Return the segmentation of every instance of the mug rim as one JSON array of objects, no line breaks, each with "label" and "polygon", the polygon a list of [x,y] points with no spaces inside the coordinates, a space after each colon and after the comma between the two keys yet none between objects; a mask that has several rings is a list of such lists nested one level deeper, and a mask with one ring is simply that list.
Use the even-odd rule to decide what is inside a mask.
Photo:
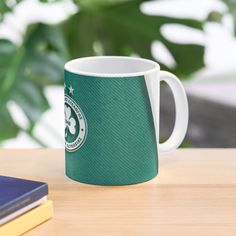
[{"label": "mug rim", "polygon": [[[156,62],[149,59],[136,57],[122,56],[91,56],[87,57],[83,57],[74,59],[67,62],[66,63],[64,67],[64,70],[72,73],[81,75],[97,77],[132,77],[143,76],[160,70],[160,65]],[[145,63],[150,65],[153,68],[136,72],[120,73],[110,73],[92,72],[79,70],[72,67],[75,67],[75,63],[92,60],[101,60],[103,59],[122,59],[139,62]]]}]

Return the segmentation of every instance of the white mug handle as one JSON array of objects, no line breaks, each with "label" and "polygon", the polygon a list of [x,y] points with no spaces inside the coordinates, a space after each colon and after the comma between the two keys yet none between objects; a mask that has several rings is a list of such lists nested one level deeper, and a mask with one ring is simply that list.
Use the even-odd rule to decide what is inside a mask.
[{"label": "white mug handle", "polygon": [[174,150],[180,145],[184,138],[187,130],[189,114],[188,107],[187,97],[183,86],[179,79],[174,75],[168,72],[164,71],[160,71],[160,81],[164,81],[168,84],[172,91],[174,97],[175,105],[175,109],[176,115],[174,128],[171,135],[170,136],[164,143],[160,143],[159,146],[159,150],[160,154],[166,153],[170,151]]}]

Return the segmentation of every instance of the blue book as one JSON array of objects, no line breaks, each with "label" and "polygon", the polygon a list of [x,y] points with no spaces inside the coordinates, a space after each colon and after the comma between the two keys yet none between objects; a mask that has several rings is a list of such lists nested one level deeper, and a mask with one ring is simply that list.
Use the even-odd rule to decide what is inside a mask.
[{"label": "blue book", "polygon": [[4,176],[0,176],[0,220],[11,214],[36,202],[48,195],[48,186],[46,183],[16,178]]}]

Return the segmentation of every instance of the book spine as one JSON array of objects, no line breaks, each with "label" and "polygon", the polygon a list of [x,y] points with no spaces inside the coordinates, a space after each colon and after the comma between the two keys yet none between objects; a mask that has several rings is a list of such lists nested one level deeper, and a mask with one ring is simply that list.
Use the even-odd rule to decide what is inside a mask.
[{"label": "book spine", "polygon": [[21,197],[3,207],[0,212],[0,219],[5,217],[14,212],[44,197],[48,195],[48,186],[49,185],[45,184],[32,191],[28,192]]}]

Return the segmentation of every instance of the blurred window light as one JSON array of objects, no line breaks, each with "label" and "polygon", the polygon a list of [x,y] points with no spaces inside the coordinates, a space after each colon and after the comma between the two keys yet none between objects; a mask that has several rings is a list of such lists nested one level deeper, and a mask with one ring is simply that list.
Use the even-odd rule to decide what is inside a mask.
[{"label": "blurred window light", "polygon": [[205,36],[203,32],[199,30],[186,26],[178,24],[164,24],[161,28],[161,32],[164,37],[170,41],[175,43],[182,44],[188,44],[195,43],[193,44],[205,45]]},{"label": "blurred window light", "polygon": [[141,5],[141,10],[145,13],[151,15],[161,15],[182,18],[192,18],[202,20],[206,19],[209,13],[210,12],[214,10],[214,11],[218,11],[222,13],[224,13],[228,10],[225,4],[219,0],[164,0],[160,0],[158,1],[154,1],[146,2]]},{"label": "blurred window light", "polygon": [[152,50],[152,52],[154,59],[161,63],[165,65],[169,68],[173,68],[172,69],[176,67],[176,62],[172,55],[166,46],[161,42],[156,40],[156,41],[153,42],[151,46]]},{"label": "blurred window light", "polygon": [[50,103],[50,107],[52,108],[44,113],[39,121],[36,125],[33,132],[34,135],[42,140],[42,142],[48,146],[55,148],[63,147],[64,143],[64,104],[64,92],[64,88],[60,86],[50,86],[45,89],[45,93],[47,98]]},{"label": "blurred window light", "polygon": [[20,132],[17,136],[17,137],[13,139],[9,139],[9,140],[3,142],[3,147],[8,148],[37,148],[42,146],[40,145],[30,137],[30,136],[23,132]]},{"label": "blurred window light", "polygon": [[27,118],[22,110],[17,103],[13,101],[9,101],[7,104],[7,107],[10,113],[12,118],[18,126],[25,130],[29,128],[29,122],[28,118]]},{"label": "blurred window light", "polygon": [[212,68],[235,68],[236,56],[236,40],[234,36],[223,26],[221,24],[215,23],[209,23],[205,24],[204,28],[206,35],[207,44],[205,56],[205,62],[207,67]]},{"label": "blurred window light", "polygon": [[[50,24],[55,24],[60,22],[66,19],[70,15],[74,14],[78,11],[78,7],[74,4],[72,0],[62,0],[57,2],[45,4],[36,0],[23,0],[18,4],[14,7],[13,12],[5,14],[3,21],[0,25],[0,38],[6,38],[16,43],[20,44],[22,40],[22,36],[25,32],[26,29],[29,24],[37,23],[38,22]],[[31,10],[36,9],[38,10]]]}]

